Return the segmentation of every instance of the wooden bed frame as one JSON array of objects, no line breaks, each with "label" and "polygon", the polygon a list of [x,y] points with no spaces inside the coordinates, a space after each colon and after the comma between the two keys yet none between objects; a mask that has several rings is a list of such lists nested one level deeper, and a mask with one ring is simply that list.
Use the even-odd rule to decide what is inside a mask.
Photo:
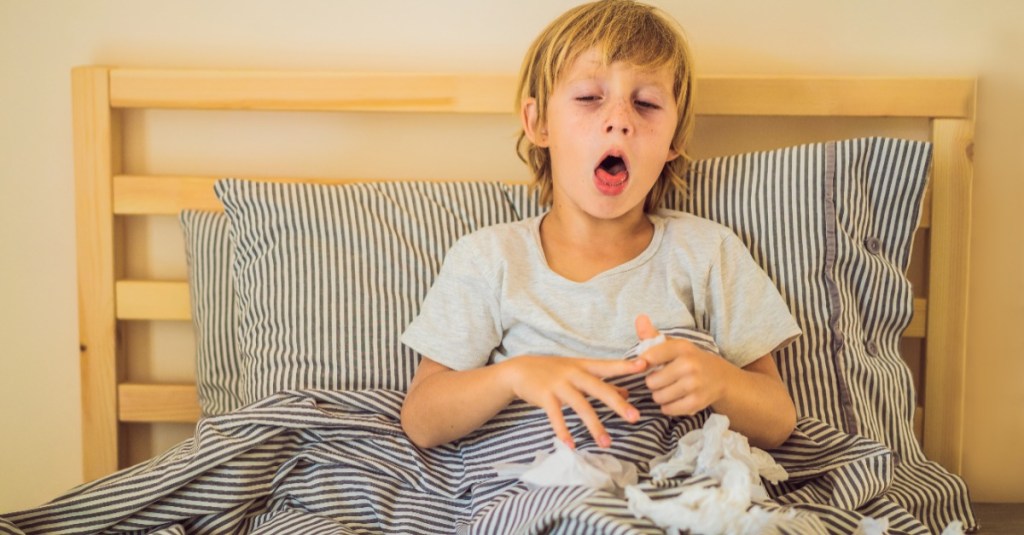
[{"label": "wooden bed frame", "polygon": [[[173,215],[186,208],[221,209],[211,189],[215,178],[202,176],[143,176],[122,174],[122,110],[138,108],[245,110],[431,112],[482,114],[512,113],[515,76],[493,75],[360,74],[331,72],[151,70],[86,66],[73,69],[72,78],[76,190],[84,477],[91,481],[126,465],[127,437],[124,423],[195,422],[200,414],[194,385],[126,383],[125,364],[131,360],[118,331],[123,321],[190,320],[188,285],[186,281],[125,280],[124,237],[132,215]],[[917,417],[926,455],[957,474],[961,472],[972,164],[971,160],[976,86],[974,79],[702,77],[698,80],[697,113],[709,116],[860,117],[929,119],[934,152],[931,182],[916,246],[925,250],[926,293],[915,300],[913,321],[903,337],[924,340],[923,394]]]}]

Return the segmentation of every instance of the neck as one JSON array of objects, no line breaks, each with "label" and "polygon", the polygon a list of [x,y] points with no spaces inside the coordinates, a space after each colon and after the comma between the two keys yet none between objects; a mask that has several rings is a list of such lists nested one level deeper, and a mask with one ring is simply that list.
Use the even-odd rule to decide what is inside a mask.
[{"label": "neck", "polygon": [[580,246],[588,244],[613,246],[626,242],[633,242],[640,236],[644,235],[653,229],[653,225],[645,213],[641,210],[632,210],[621,216],[613,219],[600,219],[586,216],[574,217],[563,210],[559,210],[557,206],[553,206],[542,223],[549,233],[557,234],[562,240],[570,242]]},{"label": "neck", "polygon": [[613,220],[606,220],[584,217],[567,217],[553,206],[541,223],[540,231],[541,243],[549,269],[567,279],[579,282],[587,281],[598,274],[637,257],[649,246],[654,232],[654,225],[642,210],[627,214]]}]

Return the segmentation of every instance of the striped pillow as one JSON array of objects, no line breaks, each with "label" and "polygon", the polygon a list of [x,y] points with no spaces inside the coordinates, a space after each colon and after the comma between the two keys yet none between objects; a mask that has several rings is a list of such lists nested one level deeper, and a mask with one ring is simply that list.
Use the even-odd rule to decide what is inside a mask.
[{"label": "striped pillow", "polygon": [[900,355],[899,342],[913,314],[913,294],[906,273],[926,185],[931,146],[923,142],[875,138],[800,146],[781,150],[705,160],[694,166],[689,199],[672,198],[675,206],[731,227],[750,248],[753,257],[775,282],[805,334],[777,355],[780,371],[789,386],[800,414],[825,421],[847,432],[867,436],[902,452],[916,447],[912,424],[916,404],[910,372]]},{"label": "striped pillow", "polygon": [[245,384],[241,394],[248,403],[282,390],[301,388],[335,389],[407,388],[420,357],[397,341],[401,332],[414,317],[448,249],[460,236],[483,226],[514,220],[513,212],[498,183],[387,182],[338,185],[263,183],[230,179],[218,181],[215,187],[235,234],[233,272],[237,302],[239,343]]},{"label": "striped pillow", "polygon": [[222,414],[241,407],[244,403],[241,362],[237,352],[234,286],[230,272],[232,257],[232,240],[230,222],[224,214],[217,212],[186,210],[180,214],[179,220],[184,234],[189,278],[191,311],[196,339],[196,379],[199,401],[203,416]]},{"label": "striped pillow", "polygon": [[[873,138],[806,145],[697,161],[690,177],[690,197],[672,196],[665,201],[666,208],[687,211],[730,227],[748,247],[752,255],[778,287],[805,334],[774,355],[800,415],[818,419],[850,433],[863,435],[887,445],[901,457],[890,497],[939,532],[950,520],[968,517],[969,505],[965,483],[935,464],[927,462],[912,430],[916,402],[911,374],[899,353],[899,342],[913,314],[913,297],[906,271],[926,185],[931,146],[926,142]],[[506,195],[524,218],[543,210],[524,187],[509,187]]]}]

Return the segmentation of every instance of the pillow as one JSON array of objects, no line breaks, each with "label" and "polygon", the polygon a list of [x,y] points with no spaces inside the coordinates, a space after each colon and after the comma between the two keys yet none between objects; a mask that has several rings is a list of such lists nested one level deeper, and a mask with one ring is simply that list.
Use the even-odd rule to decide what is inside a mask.
[{"label": "pillow", "polygon": [[[906,273],[925,189],[932,146],[926,142],[875,138],[814,144],[696,161],[690,176],[690,196],[671,195],[665,202],[665,208],[684,210],[730,227],[749,248],[752,256],[776,284],[805,334],[774,355],[800,415],[817,418],[849,433],[866,436],[890,447],[901,458],[890,497],[939,533],[951,520],[970,518],[970,506],[964,481],[926,460],[913,432],[913,416],[916,404],[911,372],[899,354],[899,341],[913,313],[913,295]],[[507,187],[509,199],[524,218],[543,211],[524,187]]]},{"label": "pillow", "polygon": [[229,220],[224,214],[217,212],[186,210],[180,214],[179,221],[184,232],[189,279],[191,312],[196,340],[196,379],[199,402],[203,417],[222,414],[243,406],[243,386],[241,362],[237,352],[234,286],[230,273],[233,245]]},{"label": "pillow", "polygon": [[374,388],[407,389],[420,357],[399,342],[399,336],[418,311],[448,249],[462,235],[487,225],[516,219],[499,183],[479,182],[386,182],[337,185],[255,182],[228,179],[216,182],[215,189],[234,231],[234,259],[231,266],[237,302],[239,346],[244,379],[243,400],[249,403],[285,389],[308,388],[342,390]]}]

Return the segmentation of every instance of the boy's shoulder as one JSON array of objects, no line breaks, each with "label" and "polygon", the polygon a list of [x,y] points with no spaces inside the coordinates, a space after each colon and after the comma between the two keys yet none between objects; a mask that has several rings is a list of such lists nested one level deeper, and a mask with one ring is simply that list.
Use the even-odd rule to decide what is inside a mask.
[{"label": "boy's shoulder", "polygon": [[458,241],[463,242],[483,244],[486,243],[498,243],[511,240],[514,241],[519,241],[531,238],[533,228],[537,223],[538,216],[515,221],[498,223],[481,227],[462,236]]},{"label": "boy's shoulder", "polygon": [[667,233],[673,239],[680,239],[690,241],[706,241],[718,244],[723,240],[732,237],[736,237],[732,229],[720,223],[684,211],[661,209],[655,213],[664,219]]},{"label": "boy's shoulder", "polygon": [[464,235],[456,241],[452,249],[485,261],[500,260],[510,254],[519,254],[524,253],[533,241],[533,234],[538,218],[534,217],[516,221],[499,223],[482,227]]}]

